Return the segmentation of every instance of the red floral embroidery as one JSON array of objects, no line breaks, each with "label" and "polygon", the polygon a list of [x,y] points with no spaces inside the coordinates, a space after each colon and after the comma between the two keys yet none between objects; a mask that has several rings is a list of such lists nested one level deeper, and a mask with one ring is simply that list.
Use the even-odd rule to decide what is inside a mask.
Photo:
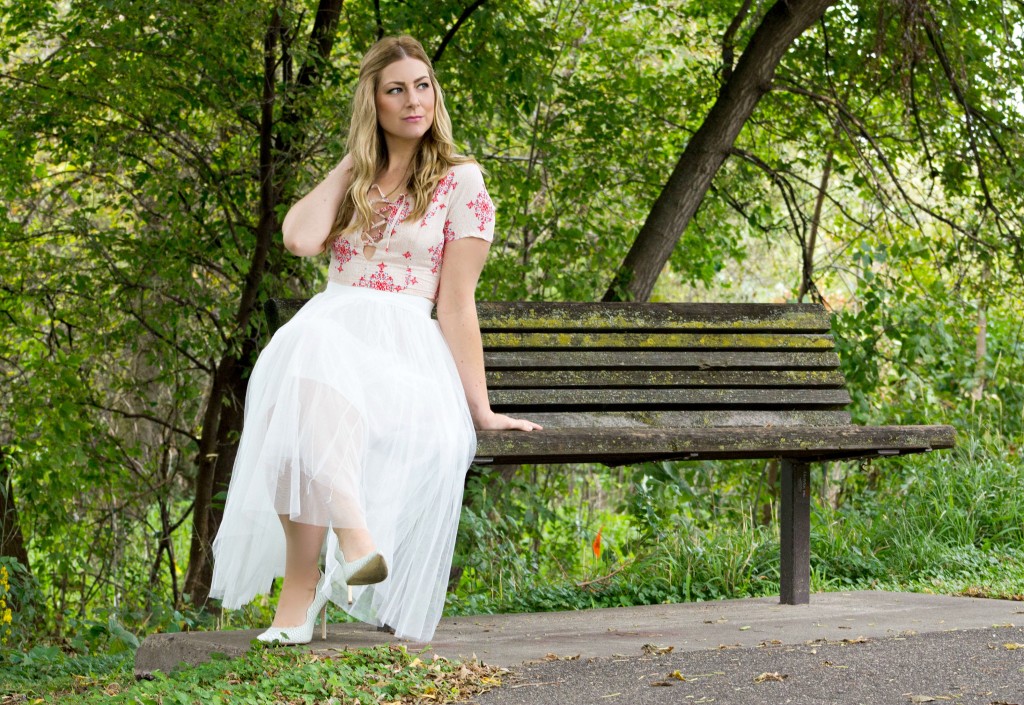
[{"label": "red floral embroidery", "polygon": [[420,223],[420,227],[425,227],[429,219],[435,215],[438,211],[446,208],[446,204],[440,200],[446,195],[454,189],[457,185],[455,178],[455,173],[453,169],[439,182],[431,198],[431,205]]},{"label": "red floral embroidery", "polygon": [[408,287],[396,285],[393,278],[386,271],[386,263],[380,262],[377,268],[378,271],[372,274],[368,280],[363,276],[355,285],[361,287],[377,290],[397,293]]},{"label": "red floral embroidery", "polygon": [[344,266],[352,259],[356,252],[350,241],[346,239],[338,238],[333,244],[332,249],[335,255],[338,264],[337,271],[342,271]]},{"label": "red floral embroidery", "polygon": [[437,274],[443,259],[444,243],[443,241],[429,248],[429,252],[431,256],[431,264],[432,262],[431,274]]},{"label": "red floral embroidery", "polygon": [[409,251],[406,251],[402,256],[407,259],[411,259],[412,255],[413,254]]},{"label": "red floral embroidery", "polygon": [[485,189],[481,190],[473,201],[467,204],[467,207],[474,211],[474,213],[479,222],[478,228],[480,232],[485,232],[487,224],[494,221],[494,206]]},{"label": "red floral embroidery", "polygon": [[431,258],[432,267],[431,274],[437,274],[442,263],[445,244],[456,239],[456,234],[451,226],[451,221],[446,219],[443,226],[443,241],[434,246],[428,248]]},{"label": "red floral embroidery", "polygon": [[[393,227],[396,227],[402,223],[408,216],[411,211],[411,201],[407,199],[403,193],[396,204],[397,221]],[[397,203],[401,203],[401,207],[397,208]]]}]

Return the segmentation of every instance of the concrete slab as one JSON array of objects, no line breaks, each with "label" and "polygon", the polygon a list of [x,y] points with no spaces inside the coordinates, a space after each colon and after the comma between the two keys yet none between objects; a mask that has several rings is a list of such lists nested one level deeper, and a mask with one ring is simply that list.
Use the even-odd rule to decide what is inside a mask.
[{"label": "concrete slab", "polygon": [[[443,657],[463,659],[477,658],[485,663],[507,667],[542,660],[547,656],[593,658],[641,654],[645,645],[672,646],[676,652],[758,645],[762,643],[801,644],[813,640],[838,641],[983,628],[1024,623],[1024,603],[986,599],[872,591],[812,594],[811,604],[799,606],[779,605],[778,597],[546,613],[468,616],[443,619],[430,645],[400,640],[364,624],[331,624],[326,642],[316,638],[309,648],[326,651],[403,642],[411,650],[426,649]],[[181,664],[193,665],[209,660],[214,652],[236,657],[246,651],[258,630],[150,635],[136,652],[135,675],[144,677],[156,670],[169,671]]]}]

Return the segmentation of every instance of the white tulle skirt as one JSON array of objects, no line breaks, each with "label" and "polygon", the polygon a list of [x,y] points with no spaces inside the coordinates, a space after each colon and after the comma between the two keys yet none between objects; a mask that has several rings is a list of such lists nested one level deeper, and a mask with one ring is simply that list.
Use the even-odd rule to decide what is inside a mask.
[{"label": "white tulle skirt", "polygon": [[[273,579],[285,572],[285,539],[279,515],[288,515],[293,521],[327,527],[368,529],[389,567],[389,578],[376,585],[354,588],[354,603],[347,604],[347,592],[331,598],[357,619],[394,628],[396,635],[420,641],[429,641],[441,617],[461,506],[464,478],[475,452],[476,438],[464,393],[454,362],[436,321],[430,319],[431,302],[423,297],[355,288],[330,283],[275,334],[258,359],[248,383],[244,423],[222,522],[213,546],[215,560],[211,596],[222,599],[224,608],[237,608],[270,589]],[[323,553],[328,575],[340,569],[334,558],[336,535],[328,530]]]}]

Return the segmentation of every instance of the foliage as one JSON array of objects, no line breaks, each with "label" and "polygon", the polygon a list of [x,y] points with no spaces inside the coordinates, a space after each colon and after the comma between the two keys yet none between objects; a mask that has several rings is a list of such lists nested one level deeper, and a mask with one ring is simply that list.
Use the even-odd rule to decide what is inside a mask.
[{"label": "foliage", "polygon": [[3,652],[21,650],[27,645],[35,642],[37,638],[36,631],[43,620],[38,608],[39,600],[39,592],[34,578],[25,567],[13,558],[0,556],[0,661],[3,661]]},{"label": "foliage", "polygon": [[5,647],[8,643],[13,631],[11,626],[13,622],[13,615],[10,603],[11,586],[10,585],[10,574],[6,565],[0,563],[0,648]]},{"label": "foliage", "polygon": [[[924,244],[912,242],[900,245],[864,247],[852,258],[864,281],[859,288],[859,305],[836,313],[835,320],[840,357],[854,394],[853,415],[864,423],[954,423],[966,430],[988,428],[1014,437],[1024,433],[1024,388],[1016,381],[1024,377],[1024,328],[1018,315],[1019,299],[1000,290],[986,290],[970,297],[946,294],[957,287],[963,275],[934,267]],[[980,359],[974,353],[981,309],[986,317],[985,353]]]},{"label": "foliage", "polygon": [[[464,513],[457,549],[457,563],[466,567],[449,609],[459,612],[539,611],[762,596],[779,593],[777,518],[765,525],[754,519],[765,488],[759,469],[747,464],[663,463],[637,468],[628,489],[612,478],[586,468],[554,468],[540,481],[514,479],[495,502],[493,482],[472,485],[475,510]],[[814,473],[811,545],[812,590],[859,589],[915,590],[1006,597],[1024,596],[1024,462],[1015,446],[998,437],[979,433],[951,452],[887,460],[884,466],[849,464],[826,470],[856,478],[859,490],[843,494],[838,506],[832,503],[824,473]],[[602,527],[609,547],[598,560],[592,551],[592,540]]]},{"label": "foliage", "polygon": [[230,660],[223,657],[193,668],[183,669],[168,675],[158,673],[153,680],[135,683],[129,658],[113,656],[68,658],[56,650],[35,649],[6,673],[0,692],[41,699],[33,702],[88,703],[137,703],[145,705],[167,702],[206,704],[303,702],[312,705],[336,703],[343,697],[345,703],[420,702],[425,699],[441,703],[462,699],[500,684],[500,669],[474,663],[462,664],[439,658],[426,661],[400,646],[385,646],[367,649],[339,651],[326,656],[299,649],[256,648],[242,657]]}]

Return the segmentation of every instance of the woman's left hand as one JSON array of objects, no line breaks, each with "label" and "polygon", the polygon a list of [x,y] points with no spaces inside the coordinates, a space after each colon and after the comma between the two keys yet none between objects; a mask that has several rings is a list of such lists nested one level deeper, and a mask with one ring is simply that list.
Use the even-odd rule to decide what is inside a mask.
[{"label": "woman's left hand", "polygon": [[487,412],[480,418],[474,419],[477,430],[520,430],[527,431],[542,430],[542,426],[536,423],[523,419],[516,419],[503,414],[499,414],[492,412]]}]

